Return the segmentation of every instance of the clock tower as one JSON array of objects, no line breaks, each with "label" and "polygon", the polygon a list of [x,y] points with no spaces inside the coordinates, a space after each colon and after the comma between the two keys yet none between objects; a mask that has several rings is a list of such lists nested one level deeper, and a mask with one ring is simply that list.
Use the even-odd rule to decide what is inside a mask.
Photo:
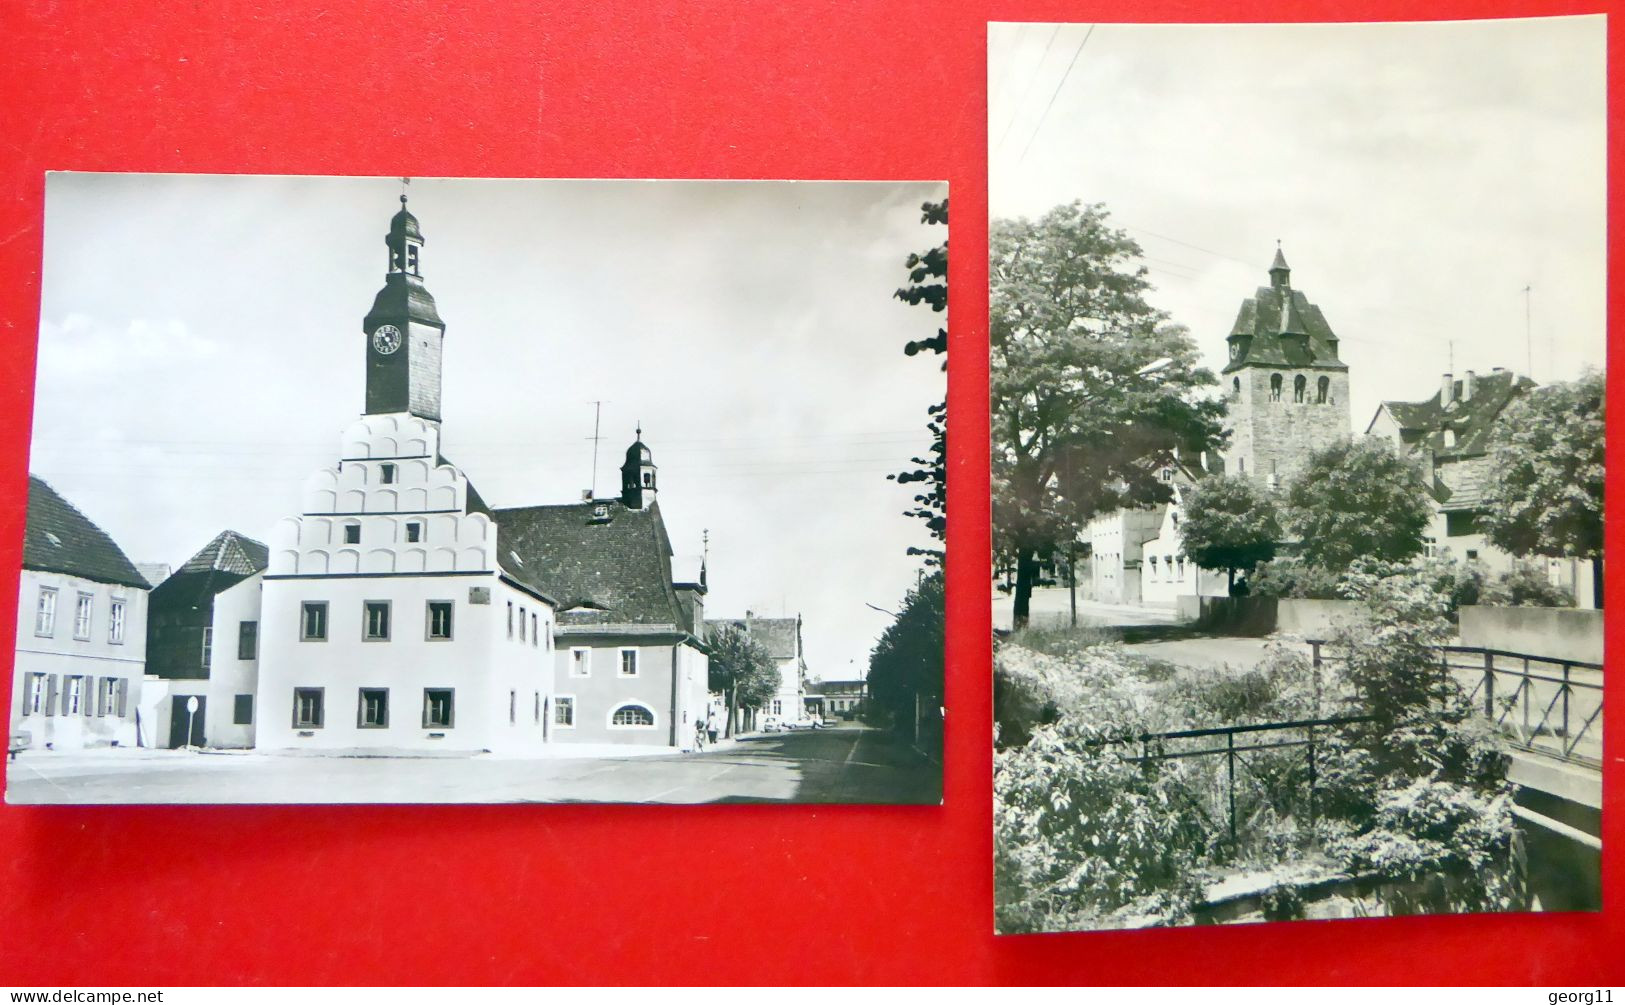
[{"label": "clock tower", "polygon": [[406,208],[407,196],[401,195],[401,209],[393,216],[386,239],[388,266],[385,281],[363,323],[366,357],[366,414],[407,413],[435,422],[441,419],[441,365],[444,328],[433,299],[423,284],[421,272],[422,248],[425,242],[417,220]]}]

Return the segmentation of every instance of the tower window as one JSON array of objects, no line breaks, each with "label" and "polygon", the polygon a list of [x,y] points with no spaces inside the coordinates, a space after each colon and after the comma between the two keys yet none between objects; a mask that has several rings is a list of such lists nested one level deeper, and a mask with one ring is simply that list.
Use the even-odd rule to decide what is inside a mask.
[{"label": "tower window", "polygon": [[407,267],[410,272],[417,276],[419,269],[419,250],[417,246],[409,244],[406,246],[407,262]]},{"label": "tower window", "polygon": [[1281,401],[1283,379],[1279,373],[1271,375],[1270,382],[1270,400],[1275,401]]},{"label": "tower window", "polygon": [[1321,376],[1318,380],[1317,385],[1317,404],[1327,404],[1329,400],[1330,383],[1329,378],[1325,376]]},{"label": "tower window", "polygon": [[343,526],[343,539],[345,544],[360,544],[361,530],[359,523],[350,523]]},{"label": "tower window", "polygon": [[391,463],[384,463],[380,465],[381,479],[381,484],[393,484],[396,480],[397,469],[395,464]]},{"label": "tower window", "polygon": [[1294,381],[1294,403],[1304,403],[1307,383],[1304,375],[1300,374],[1295,376]]},{"label": "tower window", "polygon": [[405,530],[407,542],[412,543],[420,542],[422,539],[422,524],[415,521],[407,522]]},{"label": "tower window", "polygon": [[1238,376],[1237,378],[1233,378],[1232,389],[1233,393],[1238,399],[1241,395],[1241,383]]},{"label": "tower window", "polygon": [[644,487],[653,487],[653,473],[645,471],[642,475],[642,482]]}]

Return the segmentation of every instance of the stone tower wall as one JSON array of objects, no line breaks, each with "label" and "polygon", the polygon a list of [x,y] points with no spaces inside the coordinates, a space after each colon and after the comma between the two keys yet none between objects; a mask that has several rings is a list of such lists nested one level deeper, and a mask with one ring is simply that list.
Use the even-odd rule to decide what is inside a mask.
[{"label": "stone tower wall", "polygon": [[[1225,473],[1240,473],[1268,480],[1273,473],[1276,483],[1284,488],[1301,470],[1311,453],[1350,436],[1347,371],[1265,367],[1248,367],[1224,377],[1226,384],[1239,377],[1241,394],[1229,393],[1226,427],[1231,435],[1225,454]],[[1324,404],[1317,403],[1317,382],[1322,375],[1330,379],[1329,400]],[[1305,400],[1301,403],[1294,401],[1294,378],[1301,373],[1306,378]],[[1272,374],[1280,374],[1282,381],[1280,400],[1271,400],[1270,378]]]}]

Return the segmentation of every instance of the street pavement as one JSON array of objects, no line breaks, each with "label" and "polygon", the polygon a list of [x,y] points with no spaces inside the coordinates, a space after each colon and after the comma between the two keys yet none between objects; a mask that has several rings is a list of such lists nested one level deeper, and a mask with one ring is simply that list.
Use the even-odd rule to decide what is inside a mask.
[{"label": "street pavement", "polygon": [[747,736],[702,753],[625,757],[518,759],[489,756],[422,758],[294,756],[251,752],[200,752],[120,748],[79,752],[28,750],[8,765],[6,799],[10,804],[195,803],[455,803],[562,802],[707,803],[714,802],[939,803],[942,769],[885,733],[852,723],[825,730]]}]

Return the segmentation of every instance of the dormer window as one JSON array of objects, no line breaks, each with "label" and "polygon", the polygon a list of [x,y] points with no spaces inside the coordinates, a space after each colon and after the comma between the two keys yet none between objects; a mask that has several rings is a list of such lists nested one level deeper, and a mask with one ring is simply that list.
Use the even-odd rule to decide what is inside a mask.
[{"label": "dormer window", "polygon": [[1443,443],[1446,448],[1454,448],[1457,444],[1457,433],[1453,428],[1447,427],[1443,431]]},{"label": "dormer window", "polygon": [[592,512],[592,517],[591,522],[598,523],[608,522],[610,518],[608,505],[603,503],[594,505]]}]

